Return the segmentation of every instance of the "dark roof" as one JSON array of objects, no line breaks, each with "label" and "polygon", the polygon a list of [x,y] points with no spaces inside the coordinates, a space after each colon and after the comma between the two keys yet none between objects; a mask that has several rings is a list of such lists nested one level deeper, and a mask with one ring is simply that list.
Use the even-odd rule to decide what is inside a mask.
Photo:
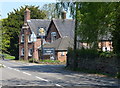
[{"label": "dark roof", "polygon": [[61,19],[53,19],[53,21],[57,29],[62,37],[67,36],[68,36],[72,38],[74,38],[74,34],[75,22],[73,19],[63,19],[65,20]]},{"label": "dark roof", "polygon": [[51,47],[56,49],[54,50],[67,50],[69,46],[70,47],[73,48],[73,43],[74,45],[73,39],[72,39],[69,37],[64,37],[60,38],[56,40],[49,44],[44,45],[44,47],[49,47],[50,48]]},{"label": "dark roof", "polygon": [[28,21],[28,25],[30,26],[31,31],[33,31],[37,36],[38,30],[38,29],[42,27],[47,31],[51,20],[45,19],[30,19],[30,21]]}]

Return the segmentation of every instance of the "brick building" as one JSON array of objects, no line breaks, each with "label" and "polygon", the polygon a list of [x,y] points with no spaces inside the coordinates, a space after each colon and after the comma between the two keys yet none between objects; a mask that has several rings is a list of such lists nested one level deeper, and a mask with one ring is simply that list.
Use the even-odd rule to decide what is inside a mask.
[{"label": "brick building", "polygon": [[[65,61],[66,61],[66,56],[68,47],[74,48],[73,47],[74,31],[75,25],[75,21],[71,19],[66,19],[66,14],[64,11],[62,14],[62,19],[54,19],[50,20],[46,19],[30,19],[30,10],[28,9],[26,9],[24,13],[24,23],[21,29],[21,31],[19,37],[19,59],[29,60],[27,59],[32,58],[33,58],[37,60],[41,59],[41,36],[39,34],[39,29],[42,28],[45,30],[46,34],[43,38],[43,47],[49,48],[53,48],[55,49],[55,53],[54,57],[56,60]],[[103,37],[105,38],[101,39],[98,45],[103,51],[105,51],[107,47],[107,50],[110,50],[112,47],[112,43],[110,37],[108,38]],[[80,42],[76,44],[81,47],[89,47],[86,43],[82,43]],[[50,55],[46,56],[44,56],[44,59],[50,59]]]},{"label": "brick building", "polygon": [[[43,39],[43,44],[48,44],[53,43],[57,40],[61,38],[63,40],[65,39],[62,37],[69,37],[69,39],[73,40],[74,34],[74,20],[70,19],[66,19],[66,14],[64,11],[63,14],[62,19],[54,19],[50,20],[46,19],[30,19],[30,10],[26,9],[24,13],[24,23],[19,36],[19,59],[29,60],[27,59],[31,58],[35,58],[37,60],[41,59],[40,56],[41,58],[40,54],[41,56],[39,49],[40,51],[41,45],[41,36],[39,34],[39,29],[43,27],[46,32],[46,34],[44,38]],[[68,45],[62,50],[66,53],[65,54],[66,56],[67,48],[70,45]],[[64,57],[62,61],[65,61],[66,57]],[[58,56],[55,56],[57,60],[58,58]],[[59,54],[54,54],[57,55]],[[67,42],[69,42],[68,40]]]}]

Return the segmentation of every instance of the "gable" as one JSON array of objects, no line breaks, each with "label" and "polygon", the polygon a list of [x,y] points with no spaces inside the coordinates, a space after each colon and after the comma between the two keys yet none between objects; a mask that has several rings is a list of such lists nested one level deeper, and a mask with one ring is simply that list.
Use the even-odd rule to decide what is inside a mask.
[{"label": "gable", "polygon": [[52,32],[56,32],[56,39],[61,38],[61,36],[54,23],[53,22],[52,20],[51,22],[48,29],[46,36],[46,40],[47,42],[51,42],[51,34]]},{"label": "gable", "polygon": [[33,31],[38,38],[38,32],[39,34],[38,30],[41,28],[44,28],[45,30],[46,31],[47,31],[50,24],[50,20],[46,19],[32,19],[28,22],[29,28],[30,26],[31,31]]},{"label": "gable", "polygon": [[74,38],[74,33],[75,25],[75,21],[71,19],[63,19],[65,20],[61,19],[53,19],[53,21],[58,31],[61,35],[63,37],[67,36],[71,38]]}]

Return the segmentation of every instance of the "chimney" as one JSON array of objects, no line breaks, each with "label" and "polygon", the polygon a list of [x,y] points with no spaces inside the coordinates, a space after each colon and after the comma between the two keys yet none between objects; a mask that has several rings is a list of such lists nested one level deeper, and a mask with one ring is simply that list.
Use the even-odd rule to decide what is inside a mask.
[{"label": "chimney", "polygon": [[62,19],[66,19],[66,11],[62,11],[61,16]]},{"label": "chimney", "polygon": [[27,7],[26,10],[24,12],[24,23],[27,23],[27,20],[30,20],[30,11]]}]

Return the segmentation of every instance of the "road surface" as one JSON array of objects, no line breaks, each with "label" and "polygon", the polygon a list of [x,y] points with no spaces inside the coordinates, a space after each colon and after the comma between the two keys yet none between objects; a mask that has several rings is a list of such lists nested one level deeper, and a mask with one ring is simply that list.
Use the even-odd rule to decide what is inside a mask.
[{"label": "road surface", "polygon": [[51,86],[62,87],[69,86],[67,87],[84,86],[105,86],[120,87],[119,81],[117,79],[108,77],[100,76],[93,74],[88,74],[77,72],[69,71],[64,69],[65,65],[41,65],[29,63],[17,62],[18,61],[4,60],[0,60],[0,63],[2,63],[4,67],[2,68],[0,68],[0,84],[2,86],[8,85],[9,86]]}]

